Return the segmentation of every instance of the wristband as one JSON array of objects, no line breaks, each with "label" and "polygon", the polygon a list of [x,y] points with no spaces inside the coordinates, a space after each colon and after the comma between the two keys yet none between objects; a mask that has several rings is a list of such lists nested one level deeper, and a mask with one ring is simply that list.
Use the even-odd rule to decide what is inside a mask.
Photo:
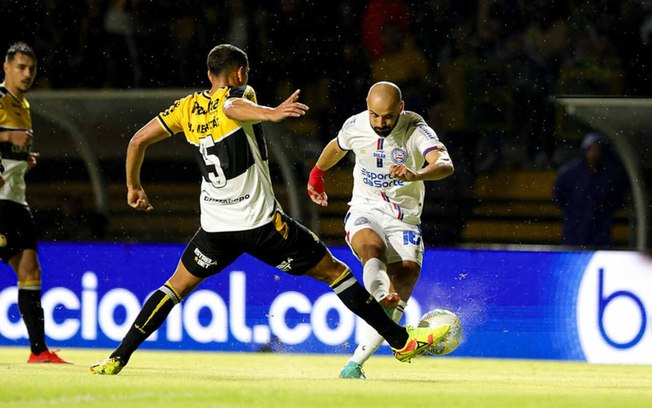
[{"label": "wristband", "polygon": [[310,173],[308,183],[318,194],[322,194],[325,190],[324,185],[323,175],[325,171],[320,169],[316,166],[314,166]]}]

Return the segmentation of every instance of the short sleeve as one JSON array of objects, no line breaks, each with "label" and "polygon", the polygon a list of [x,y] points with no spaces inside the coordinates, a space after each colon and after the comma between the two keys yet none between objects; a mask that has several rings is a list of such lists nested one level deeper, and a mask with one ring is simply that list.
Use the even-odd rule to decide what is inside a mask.
[{"label": "short sleeve", "polygon": [[423,121],[419,121],[416,125],[412,138],[413,142],[415,143],[417,148],[424,158],[431,150],[440,150],[445,149],[444,145],[440,141],[434,130]]},{"label": "short sleeve", "polygon": [[355,125],[357,116],[352,116],[346,121],[338,133],[337,138],[337,142],[340,149],[347,151],[352,149],[350,141],[352,135],[351,131]]},{"label": "short sleeve", "polygon": [[183,131],[183,106],[186,102],[190,96],[176,101],[167,109],[159,114],[157,117],[159,121],[167,132],[172,136]]},{"label": "short sleeve", "polygon": [[[5,123],[7,119],[7,116],[5,104],[0,101],[0,123]],[[6,89],[4,86],[0,86],[0,99],[5,97],[7,93]],[[3,126],[0,126],[0,130],[3,130],[8,129]]]}]

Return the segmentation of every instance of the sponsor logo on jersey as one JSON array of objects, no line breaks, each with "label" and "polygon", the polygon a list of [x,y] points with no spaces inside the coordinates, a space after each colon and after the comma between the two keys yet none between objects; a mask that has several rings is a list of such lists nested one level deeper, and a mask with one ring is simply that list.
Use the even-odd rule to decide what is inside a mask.
[{"label": "sponsor logo on jersey", "polygon": [[14,153],[29,153],[31,150],[32,143],[29,144],[24,146],[11,145],[11,152]]},{"label": "sponsor logo on jersey", "polygon": [[181,104],[181,100],[178,100],[174,102],[172,106],[171,106],[162,113],[161,116],[168,116],[176,110]]},{"label": "sponsor logo on jersey", "polygon": [[391,152],[391,159],[393,163],[398,164],[402,164],[406,162],[407,158],[407,152],[401,148],[393,148]]},{"label": "sponsor logo on jersey", "polygon": [[276,268],[282,271],[287,272],[291,270],[292,268],[292,264],[293,258],[288,257],[287,259],[280,264],[276,266]]},{"label": "sponsor logo on jersey", "polygon": [[217,110],[217,109],[219,105],[219,99],[215,101],[211,100],[209,101],[207,106],[203,107],[199,102],[195,101],[194,100],[193,106],[191,112],[192,115],[205,115],[213,111]]},{"label": "sponsor logo on jersey", "polygon": [[393,177],[388,173],[376,173],[368,170],[363,167],[361,171],[363,177],[362,180],[365,185],[376,188],[388,188],[396,186],[403,186],[406,184],[399,179]]},{"label": "sponsor logo on jersey", "polygon": [[342,129],[345,130],[349,128],[355,124],[356,122],[356,117],[354,116],[350,118],[344,123],[344,124]]},{"label": "sponsor logo on jersey", "polygon": [[217,262],[212,260],[211,258],[205,255],[197,248],[195,248],[194,251],[195,257],[194,259],[198,266],[199,266],[206,269],[209,267],[217,264]]},{"label": "sponsor logo on jersey", "polygon": [[249,194],[235,198],[231,199],[232,198],[226,199],[217,199],[219,198],[210,197],[206,192],[203,196],[203,201],[212,203],[228,205],[231,204],[236,204],[241,202],[250,198]]},{"label": "sponsor logo on jersey", "polygon": [[373,152],[373,157],[378,159],[382,159],[386,158],[386,155],[384,151],[382,150],[377,150]]},{"label": "sponsor logo on jersey", "polygon": [[433,140],[438,140],[438,139],[436,135],[432,129],[424,123],[419,123],[417,126],[426,136],[428,139]]},{"label": "sponsor logo on jersey", "polygon": [[354,225],[358,226],[360,225],[369,224],[369,220],[365,217],[359,217],[355,220]]}]

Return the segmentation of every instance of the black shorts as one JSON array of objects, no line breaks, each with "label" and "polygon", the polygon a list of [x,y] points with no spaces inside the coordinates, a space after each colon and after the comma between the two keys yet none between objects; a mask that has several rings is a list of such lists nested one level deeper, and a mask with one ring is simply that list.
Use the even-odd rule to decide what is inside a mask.
[{"label": "black shorts", "polygon": [[37,235],[35,222],[29,207],[17,203],[9,200],[0,200],[0,257],[4,262],[8,262],[10,258],[18,254],[26,249],[37,249]]},{"label": "black shorts", "polygon": [[283,213],[277,212],[271,222],[261,227],[250,230],[231,232],[207,232],[200,228],[187,246],[182,256],[182,263],[193,275],[202,278],[217,274],[243,254],[247,253],[266,263],[292,275],[303,275],[320,261],[328,251],[322,241],[313,233],[305,227]]}]

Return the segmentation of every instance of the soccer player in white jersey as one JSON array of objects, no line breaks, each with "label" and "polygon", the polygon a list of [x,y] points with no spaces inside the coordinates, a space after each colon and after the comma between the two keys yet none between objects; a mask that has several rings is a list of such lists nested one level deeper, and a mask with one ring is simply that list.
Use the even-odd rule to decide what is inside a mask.
[{"label": "soccer player in white jersey", "polygon": [[[424,202],[425,191],[423,181],[443,179],[453,173],[454,167],[448,152],[435,133],[417,113],[405,111],[400,88],[391,82],[378,82],[370,88],[367,98],[367,110],[351,117],[346,121],[336,137],[325,147],[310,174],[307,188],[312,201],[321,206],[328,206],[328,198],[324,188],[323,174],[337,163],[351,150],[355,153],[354,183],[350,207],[345,219],[345,240],[363,266],[363,279],[366,287],[392,318],[398,322],[420,274],[423,256],[423,245],[420,229],[420,217]],[[365,378],[362,368],[364,363],[384,341],[371,327],[366,327],[365,337],[339,375],[343,378]]]},{"label": "soccer player in white jersey", "polygon": [[108,358],[90,366],[93,374],[116,375],[123,369],[136,349],[164,322],[171,310],[206,279],[219,273],[242,254],[247,253],[292,275],[304,275],[327,283],[348,308],[376,329],[391,345],[398,360],[408,361],[445,336],[450,328],[406,328],[400,326],[387,316],[381,307],[355,278],[346,265],[334,258],[320,239],[305,227],[283,213],[274,196],[269,170],[266,143],[260,121],[280,121],[287,118],[303,116],[309,108],[298,101],[298,90],[276,108],[258,105],[253,88],[247,85],[249,74],[248,58],[245,52],[227,43],[212,48],[207,59],[208,75],[211,89],[188,95],[154,118],[134,135],[128,146],[126,162],[127,203],[141,212],[154,210],[140,181],[140,169],[148,146],[178,134],[183,135],[195,153],[202,176],[200,200],[200,227],[185,249],[172,277],[148,298],[120,345]]}]

